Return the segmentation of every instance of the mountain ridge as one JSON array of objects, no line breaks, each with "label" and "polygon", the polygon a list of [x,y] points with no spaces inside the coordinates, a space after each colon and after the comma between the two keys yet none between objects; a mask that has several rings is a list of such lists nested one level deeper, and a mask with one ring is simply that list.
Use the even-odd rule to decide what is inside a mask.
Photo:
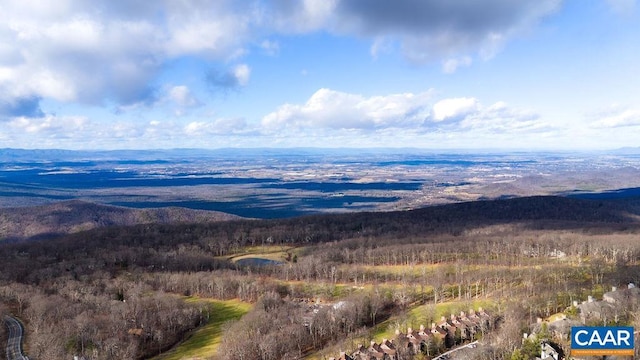
[{"label": "mountain ridge", "polygon": [[[17,241],[44,239],[101,228],[146,225],[162,227],[185,224],[207,224],[240,220],[256,221],[252,227],[265,229],[281,227],[288,228],[324,238],[349,234],[384,233],[416,233],[436,231],[452,231],[505,223],[552,222],[571,224],[637,224],[640,220],[640,197],[621,200],[596,200],[551,196],[532,196],[493,200],[482,200],[424,207],[418,209],[383,212],[364,212],[321,214],[259,221],[221,212],[174,207],[140,209],[94,203],[81,200],[70,200],[30,207],[0,208],[0,239]],[[239,223],[238,227],[246,226]]]},{"label": "mountain ridge", "polygon": [[46,238],[103,227],[116,226],[126,226],[155,223],[160,224],[212,222],[242,219],[238,216],[221,212],[172,207],[137,209],[78,200],[67,200],[44,205],[25,207],[0,208],[0,239],[9,240],[18,240]]}]

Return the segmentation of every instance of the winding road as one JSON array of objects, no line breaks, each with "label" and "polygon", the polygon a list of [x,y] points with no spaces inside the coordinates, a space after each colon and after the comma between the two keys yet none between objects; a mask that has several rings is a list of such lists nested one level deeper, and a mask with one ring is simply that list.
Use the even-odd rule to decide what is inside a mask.
[{"label": "winding road", "polygon": [[10,360],[29,360],[28,357],[24,356],[22,352],[22,347],[23,329],[22,325],[16,318],[9,316],[5,316],[4,319],[5,324],[8,330],[8,335],[6,351],[7,359]]}]

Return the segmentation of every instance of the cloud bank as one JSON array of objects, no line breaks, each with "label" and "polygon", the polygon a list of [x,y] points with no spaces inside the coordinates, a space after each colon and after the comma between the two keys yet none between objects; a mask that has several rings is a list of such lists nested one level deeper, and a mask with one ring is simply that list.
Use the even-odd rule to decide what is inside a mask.
[{"label": "cloud bank", "polygon": [[[400,42],[404,55],[413,62],[423,63],[441,59],[462,59],[462,63],[469,63],[468,56],[478,54],[485,58],[493,56],[506,41],[528,29],[546,16],[556,11],[562,2],[558,0],[527,0],[517,1],[489,0],[485,1],[411,0],[388,1],[384,0],[351,0],[337,2],[335,10],[336,20],[333,26],[336,31],[372,37],[381,36],[393,38]],[[453,70],[454,66],[450,65],[445,70]]]},{"label": "cloud bank", "polygon": [[[531,0],[515,1],[491,0],[480,2],[454,2],[447,0],[306,0],[302,1],[274,0],[234,1],[230,0],[156,1],[115,0],[97,3],[78,0],[59,1],[54,4],[40,1],[9,0],[3,2],[0,20],[0,91],[7,98],[0,103],[0,115],[40,115],[38,102],[42,99],[98,105],[113,103],[123,106],[156,102],[158,84],[154,82],[168,62],[187,56],[199,57],[208,61],[226,61],[243,56],[254,42],[272,56],[279,51],[278,42],[267,40],[270,35],[301,34],[318,31],[327,31],[340,35],[365,37],[371,39],[373,48],[383,40],[399,43],[405,56],[415,62],[443,61],[443,70],[447,73],[471,64],[473,55],[491,56],[505,41],[554,11],[560,5],[560,0]],[[208,78],[214,86],[230,87],[247,85],[250,74],[249,65],[241,64],[228,71],[209,74]]]},{"label": "cloud bank", "polygon": [[453,132],[475,130],[499,133],[513,131],[540,131],[552,128],[539,119],[539,115],[531,111],[512,108],[503,102],[499,102],[487,107],[482,105],[477,98],[448,98],[435,101],[433,91],[415,94],[411,93],[393,94],[367,97],[360,95],[341,92],[329,89],[321,89],[316,92],[303,104],[285,104],[262,118],[262,126],[265,132],[296,131],[303,132],[309,129],[319,129],[331,132],[346,130],[355,130],[361,133],[372,133],[391,130],[408,130],[419,133],[427,133],[437,131]]}]

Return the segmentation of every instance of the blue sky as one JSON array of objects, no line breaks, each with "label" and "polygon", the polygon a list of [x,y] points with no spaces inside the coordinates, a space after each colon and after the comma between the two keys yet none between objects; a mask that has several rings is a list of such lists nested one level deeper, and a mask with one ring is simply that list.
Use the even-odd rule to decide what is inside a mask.
[{"label": "blue sky", "polygon": [[169,1],[123,0],[100,1],[64,0],[53,2],[30,0],[0,0],[0,147],[87,149],[210,148],[229,147],[411,147],[441,149],[608,149],[640,146],[640,10],[636,0],[202,0]]}]

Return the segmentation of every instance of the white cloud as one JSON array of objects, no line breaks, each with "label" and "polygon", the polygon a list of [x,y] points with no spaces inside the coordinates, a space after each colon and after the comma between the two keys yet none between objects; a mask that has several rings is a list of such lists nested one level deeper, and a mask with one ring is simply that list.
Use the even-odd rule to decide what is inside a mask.
[{"label": "white cloud", "polygon": [[378,58],[379,55],[389,53],[392,51],[393,43],[390,39],[383,37],[377,37],[373,42],[370,48],[370,53],[373,58]]},{"label": "white cloud", "polygon": [[459,58],[451,58],[443,61],[442,68],[444,73],[451,74],[456,72],[458,68],[463,67],[469,67],[472,63],[472,58],[468,56],[464,56]]},{"label": "white cloud", "polygon": [[35,118],[19,117],[15,118],[9,123],[9,127],[15,130],[19,133],[33,134],[34,135],[43,134],[47,136],[66,138],[83,131],[88,122],[87,118],[81,117],[58,117],[50,115],[40,118]]},{"label": "white cloud", "polygon": [[484,107],[478,104],[475,110],[467,114],[459,124],[459,128],[470,133],[479,132],[490,134],[537,134],[545,132],[555,132],[557,128],[541,120],[539,115],[533,111],[514,108],[509,106],[503,102],[498,102],[488,107]]},{"label": "white cloud", "polygon": [[173,86],[167,89],[167,93],[162,101],[171,104],[174,108],[174,114],[177,116],[182,116],[188,113],[188,110],[194,108],[199,107],[203,105],[187,86],[183,85],[179,85],[177,86]]},{"label": "white cloud", "polygon": [[478,100],[474,98],[452,98],[448,99],[445,99],[438,102],[433,106],[433,119],[437,122],[452,120],[459,120],[478,110],[479,107]]},{"label": "white cloud", "polygon": [[372,130],[380,128],[401,128],[421,126],[429,115],[425,108],[431,96],[431,92],[416,94],[406,93],[381,96],[365,97],[361,95],[345,93],[329,89],[320,89],[310,97],[308,101],[302,105],[285,104],[263,118],[262,123],[266,129],[292,128],[296,129],[307,128],[345,129]]},{"label": "white cloud", "polygon": [[19,94],[65,101],[80,101],[90,103],[102,103],[106,98],[123,104],[143,100],[148,94],[148,83],[158,69],[156,38],[160,32],[144,19],[125,20],[117,18],[105,17],[103,13],[80,2],[68,1],[55,10],[35,4],[35,12],[30,12],[14,2],[8,2],[0,15],[0,23],[6,26],[0,33],[0,42],[10,43],[19,53],[19,60],[9,68],[12,78],[0,83],[0,88],[11,89]]},{"label": "white cloud", "polygon": [[611,108],[597,113],[591,117],[595,119],[591,123],[591,128],[610,128],[631,127],[640,126],[640,109],[629,108],[618,106],[612,106]]},{"label": "white cloud", "polygon": [[251,70],[249,66],[245,64],[241,64],[236,66],[233,70],[233,74],[234,76],[237,80],[238,85],[242,86],[246,86],[249,80],[251,72]]},{"label": "white cloud", "polygon": [[188,124],[183,128],[184,133],[190,136],[197,137],[215,135],[224,135],[241,134],[247,131],[247,124],[244,118],[221,118],[213,121],[195,121]]},{"label": "white cloud", "polygon": [[[243,43],[239,41],[246,32],[246,20],[238,16],[230,16],[221,19],[217,18],[197,17],[194,22],[191,14],[185,14],[188,16],[171,17],[170,28],[170,39],[166,44],[166,51],[173,56],[178,56],[188,54],[201,54],[212,57],[227,57],[229,54],[224,52],[232,49],[236,50]],[[231,36],[235,32],[238,37]]]},{"label": "white cloud", "polygon": [[306,103],[300,105],[290,104],[282,105],[275,111],[262,118],[262,126],[265,134],[293,137],[318,137],[333,138],[351,136],[356,141],[375,141],[378,137],[383,138],[396,137],[406,139],[414,142],[425,136],[464,137],[474,136],[488,138],[516,132],[519,136],[550,134],[558,130],[540,119],[539,115],[532,111],[514,108],[501,101],[490,106],[483,106],[477,98],[455,98],[443,99],[433,103],[433,92],[397,94],[367,97],[325,89],[320,89],[310,97]]},{"label": "white cloud", "polygon": [[201,104],[198,100],[192,93],[188,87],[183,85],[175,86],[170,89],[168,95],[170,100],[171,100],[176,104],[181,107],[193,107],[198,106]]},{"label": "white cloud", "polygon": [[[0,124],[0,134],[7,139],[4,146],[83,148],[132,148],[175,147],[178,141],[183,146],[211,147],[244,145],[249,146],[369,146],[428,146],[432,147],[505,146],[518,146],[528,144],[539,144],[538,139],[557,139],[558,129],[544,122],[535,112],[514,108],[501,101],[487,107],[474,97],[460,98],[434,99],[434,91],[366,96],[327,89],[319,89],[303,104],[285,104],[263,117],[261,124],[253,124],[240,117],[220,117],[209,120],[187,117],[170,120],[125,120],[121,117],[91,122],[85,117],[59,116],[46,115],[40,118],[17,116],[11,120]],[[167,92],[176,103],[190,104],[188,87],[174,85]]]},{"label": "white cloud", "polygon": [[263,40],[260,44],[260,46],[266,54],[270,56],[274,56],[278,54],[280,50],[280,45],[277,41]]},{"label": "white cloud", "polygon": [[178,57],[194,55],[210,59],[225,60],[243,52],[244,45],[251,37],[250,24],[257,24],[256,14],[230,0],[210,0],[175,2],[133,2],[122,0],[95,3],[76,0],[55,1],[55,6],[49,6],[42,1],[10,0],[3,2],[0,14],[0,78],[0,92],[18,97],[49,98],[65,102],[77,101],[92,104],[114,103],[118,105],[128,105],[138,102],[154,102],[154,81],[166,62]]},{"label": "white cloud", "polygon": [[272,26],[279,32],[287,34],[294,33],[303,33],[318,30],[326,27],[331,21],[331,19],[334,15],[336,7],[340,0],[303,0],[299,1],[277,0],[273,0],[268,2],[266,11]]},{"label": "white cloud", "polygon": [[487,107],[482,105],[476,98],[449,98],[437,102],[432,108],[433,120],[437,126],[441,125],[442,129],[453,133],[460,132],[485,136],[493,136],[506,133],[531,134],[557,130],[556,128],[541,120],[538,114],[532,111],[514,108],[503,102],[498,102]]}]

